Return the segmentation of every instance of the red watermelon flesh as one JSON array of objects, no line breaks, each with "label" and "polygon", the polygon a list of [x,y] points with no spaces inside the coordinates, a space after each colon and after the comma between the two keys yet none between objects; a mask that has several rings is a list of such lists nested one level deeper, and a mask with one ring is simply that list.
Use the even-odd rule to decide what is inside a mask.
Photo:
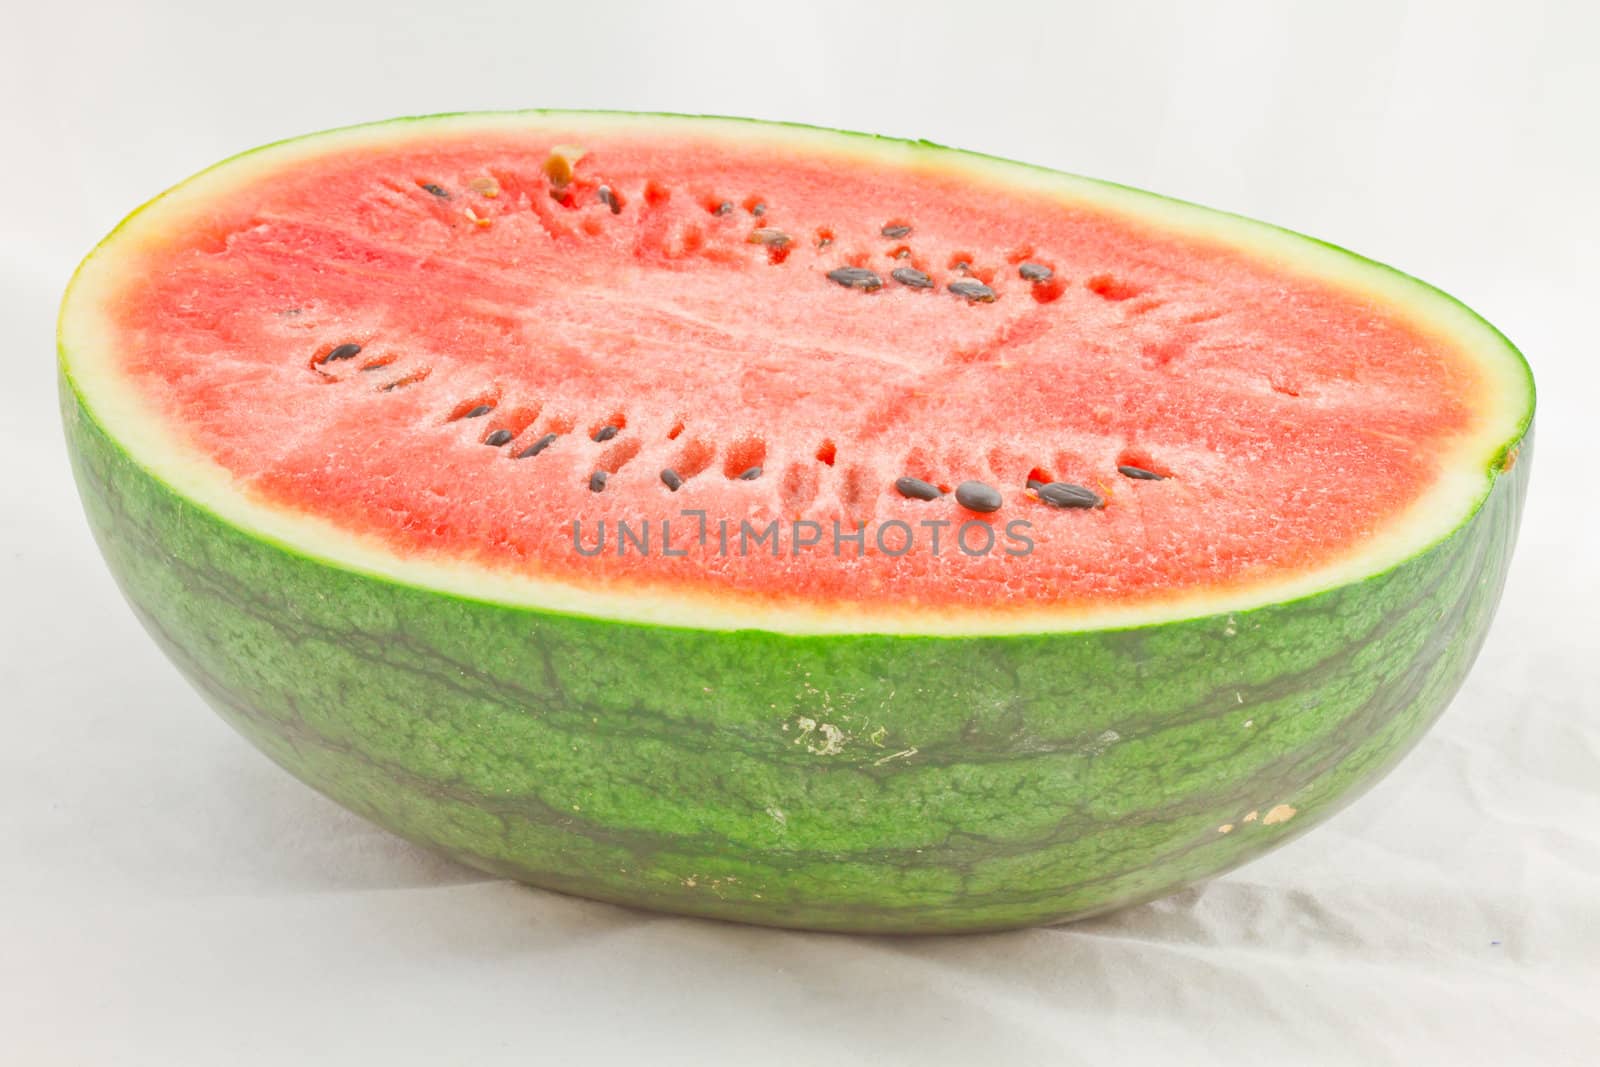
[{"label": "red watermelon flesh", "polygon": [[[1483,423],[1489,374],[1446,336],[1364,290],[1299,269],[1292,259],[1209,232],[1177,230],[1115,204],[921,159],[908,149],[892,166],[822,142],[580,123],[572,128],[487,129],[421,138],[348,139],[252,175],[143,249],[143,268],[112,300],[121,371],[160,420],[268,508],[316,517],[406,559],[436,559],[585,588],[644,589],[757,604],[1007,613],[1149,603],[1252,587],[1342,564],[1424,502]],[[895,486],[906,475],[948,489],[976,480],[999,491],[1002,507],[979,515],[954,498],[908,499]],[[1101,499],[1098,508],[1048,507],[1029,481],[1079,484]],[[992,549],[969,555],[955,540],[964,522],[990,524]],[[776,519],[780,542],[740,548],[739,523],[760,531]],[[882,287],[852,288],[829,277],[845,266],[870,270]],[[616,540],[617,521],[652,530],[648,552]],[[817,545],[795,547],[796,521],[816,524]],[[905,267],[927,277],[926,289],[893,279]],[[662,553],[660,521],[669,520],[676,556]],[[982,548],[988,532],[969,527],[959,543]]]}]

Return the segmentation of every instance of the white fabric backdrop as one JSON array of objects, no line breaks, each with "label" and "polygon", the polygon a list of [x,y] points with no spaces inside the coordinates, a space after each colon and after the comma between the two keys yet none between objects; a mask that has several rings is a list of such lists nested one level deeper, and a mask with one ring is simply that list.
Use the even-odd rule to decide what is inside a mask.
[{"label": "white fabric backdrop", "polygon": [[[250,6],[143,2],[8,7],[0,31],[0,272],[0,723],[0,1062],[32,1065],[335,1062],[777,1063],[1122,1062],[1600,1063],[1600,529],[1593,310],[1600,287],[1597,10],[1588,4],[941,4],[631,4],[277,2]],[[1430,279],[1479,309],[1526,350],[1542,387],[1535,478],[1507,598],[1479,665],[1443,721],[1396,774],[1332,823],[1248,868],[1163,902],[1071,927],[962,939],[879,940],[773,932],[647,915],[522,889],[428,857],[347,815],[288,778],[228,731],[184,685],[124,609],[86,534],[60,447],[51,356],[54,306],[73,264],[123,213],[170,183],[235,150],[313,129],[404,113],[525,105],[742,113],[923,137],[1153,188],[1321,235]]]}]

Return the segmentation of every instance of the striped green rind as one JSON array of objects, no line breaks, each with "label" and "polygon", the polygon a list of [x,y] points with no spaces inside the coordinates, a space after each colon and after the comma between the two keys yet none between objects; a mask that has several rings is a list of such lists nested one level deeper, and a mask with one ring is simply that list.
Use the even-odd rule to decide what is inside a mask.
[{"label": "striped green rind", "polygon": [[817,929],[910,932],[1003,928],[1073,918],[1157,896],[1245,861],[1319,821],[1382,774],[1412,745],[1457,689],[1481,644],[1507,570],[1529,466],[1527,443],[1472,517],[1435,546],[1383,574],[1287,604],[1131,629],[997,636],[789,635],[760,631],[710,631],[602,620],[456,598],[331,565],[238,529],[168,488],[109,436],[63,377],[63,412],[73,464],[92,529],[128,601],[174,662],[228,721],[294,775],[390,830],[480,868],[564,892],[673,912]]}]

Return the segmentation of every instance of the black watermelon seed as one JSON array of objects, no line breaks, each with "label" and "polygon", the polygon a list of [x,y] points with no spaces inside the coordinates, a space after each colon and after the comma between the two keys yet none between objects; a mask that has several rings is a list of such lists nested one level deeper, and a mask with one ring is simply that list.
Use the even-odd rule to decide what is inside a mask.
[{"label": "black watermelon seed", "polygon": [[1049,267],[1031,261],[1021,263],[1018,268],[1018,273],[1022,278],[1031,282],[1038,283],[1049,281],[1053,276],[1053,272]]},{"label": "black watermelon seed", "polygon": [[594,433],[592,439],[596,442],[605,442],[615,437],[620,431],[620,427],[608,424],[602,427]]},{"label": "black watermelon seed", "polygon": [[896,490],[903,496],[907,498],[921,500],[934,500],[940,498],[943,494],[937,486],[917,478],[906,476],[896,480],[895,485]]},{"label": "black watermelon seed", "polygon": [[840,267],[828,272],[827,278],[844,287],[874,292],[882,287],[882,280],[874,271],[860,267]]},{"label": "black watermelon seed", "polygon": [[754,480],[759,479],[762,475],[764,469],[760,466],[752,466],[738,475],[738,480]]},{"label": "black watermelon seed", "polygon": [[1131,479],[1146,480],[1164,480],[1165,476],[1149,470],[1129,465],[1120,465],[1116,468],[1121,474]]},{"label": "black watermelon seed", "polygon": [[620,214],[622,207],[620,202],[609,187],[605,185],[600,185],[597,190],[598,199],[609,208],[612,214]]},{"label": "black watermelon seed", "polygon": [[1026,488],[1036,491],[1044,486],[1046,484],[1037,478],[1029,478],[1026,482]]},{"label": "black watermelon seed", "polygon": [[1041,487],[1036,491],[1040,500],[1048,505],[1059,508],[1095,508],[1101,506],[1104,502],[1100,496],[1091,490],[1071,483],[1051,482]]},{"label": "black watermelon seed", "polygon": [[782,248],[791,243],[791,237],[786,233],[778,229],[765,227],[753,230],[747,238],[748,243],[759,244],[771,247]]},{"label": "black watermelon seed", "polygon": [[502,428],[494,431],[485,437],[483,444],[493,447],[500,447],[510,442],[514,435],[511,430]]},{"label": "black watermelon seed", "polygon": [[912,227],[908,225],[886,225],[880,231],[881,235],[886,238],[897,239],[908,236],[912,231]]},{"label": "black watermelon seed", "polygon": [[718,216],[725,216],[733,212],[734,206],[732,202],[724,200],[717,205],[714,214]]},{"label": "black watermelon seed", "polygon": [[558,435],[554,433],[548,433],[517,454],[515,458],[520,459],[535,456],[554,443]]},{"label": "black watermelon seed", "polygon": [[767,208],[765,204],[760,201],[751,206],[749,210],[751,215],[756,217],[760,217],[766,214]]},{"label": "black watermelon seed", "polygon": [[424,183],[420,186],[423,190],[436,197],[446,199],[450,198],[450,193],[440,186],[434,183]]},{"label": "black watermelon seed", "polygon": [[947,288],[951,292],[965,298],[970,302],[993,302],[996,298],[996,293],[992,288],[974,279],[963,278],[950,282]]},{"label": "black watermelon seed", "polygon": [[928,274],[916,269],[908,267],[902,267],[891,270],[891,278],[901,284],[910,287],[918,289],[925,289],[932,288],[934,283]]},{"label": "black watermelon seed", "polygon": [[471,409],[465,413],[464,418],[473,418],[480,417],[487,414],[493,410],[493,405],[489,404],[481,404]]},{"label": "black watermelon seed", "polygon": [[323,363],[350,359],[362,352],[362,346],[354,343],[345,343],[337,346],[328,352],[322,359]]},{"label": "black watermelon seed", "polygon": [[675,492],[683,485],[683,480],[675,471],[670,468],[665,468],[660,473],[660,479],[671,491]]},{"label": "black watermelon seed", "polygon": [[996,511],[1002,506],[1003,500],[999,491],[981,481],[967,481],[960,484],[955,491],[957,502],[962,506],[974,512],[987,513]]},{"label": "black watermelon seed", "polygon": [[595,471],[589,478],[588,486],[591,492],[599,492],[603,490],[606,484],[608,476],[606,471]]}]

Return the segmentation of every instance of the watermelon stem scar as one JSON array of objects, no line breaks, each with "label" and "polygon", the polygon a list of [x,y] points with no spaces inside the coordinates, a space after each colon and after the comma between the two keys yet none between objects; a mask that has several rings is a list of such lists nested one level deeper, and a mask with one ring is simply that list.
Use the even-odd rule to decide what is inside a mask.
[{"label": "watermelon stem scar", "polygon": [[1227,870],[1318,824],[1393,767],[1453,697],[1483,642],[1506,575],[1529,477],[1535,388],[1527,364],[1503,335],[1443,292],[1356,254],[1272,226],[1106,183],[917,142],[734,119],[536,111],[430,116],[326,132],[248,151],[187,180],[133,213],[83,261],[66,292],[58,325],[61,413],[89,526],[133,611],[206,701],[272,760],[357,813],[463,863],[552,890],[681,914],[825,930],[904,932],[996,929],[1071,919],[1150,899]]}]

